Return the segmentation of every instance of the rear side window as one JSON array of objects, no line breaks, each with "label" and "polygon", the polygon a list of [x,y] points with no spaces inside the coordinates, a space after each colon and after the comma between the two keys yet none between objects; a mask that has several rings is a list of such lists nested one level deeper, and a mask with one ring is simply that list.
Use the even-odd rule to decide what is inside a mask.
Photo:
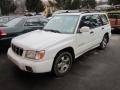
[{"label": "rear side window", "polygon": [[108,20],[106,16],[106,15],[103,14],[101,15],[100,16],[103,23],[103,25],[107,25],[108,24]]},{"label": "rear side window", "polygon": [[102,26],[102,23],[100,18],[99,15],[93,15],[92,18],[92,20],[91,20],[94,26],[97,27]]}]

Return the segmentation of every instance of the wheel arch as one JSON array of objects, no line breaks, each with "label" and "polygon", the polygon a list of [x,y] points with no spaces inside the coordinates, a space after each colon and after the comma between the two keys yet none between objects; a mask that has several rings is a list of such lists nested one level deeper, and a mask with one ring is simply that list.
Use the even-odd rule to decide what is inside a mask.
[{"label": "wheel arch", "polygon": [[107,36],[108,40],[109,43],[109,33],[108,32],[103,35],[106,36]]},{"label": "wheel arch", "polygon": [[54,58],[53,64],[52,67],[52,71],[53,75],[57,76],[56,75],[54,72],[54,67],[56,59],[62,52],[70,52],[72,56],[73,60],[71,61],[73,62],[75,58],[74,49],[71,47],[67,47],[63,49],[62,49],[59,51],[57,53]]},{"label": "wheel arch", "polygon": [[63,49],[59,51],[58,51],[54,58],[54,61],[56,59],[59,54],[66,51],[71,53],[73,60],[75,59],[75,55],[74,50],[72,47],[67,47]]}]

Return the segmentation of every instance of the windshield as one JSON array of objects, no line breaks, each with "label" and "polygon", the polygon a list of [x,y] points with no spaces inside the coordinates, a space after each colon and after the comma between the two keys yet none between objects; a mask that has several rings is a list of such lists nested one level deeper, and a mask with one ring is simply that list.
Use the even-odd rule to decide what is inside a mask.
[{"label": "windshield", "polygon": [[12,20],[5,24],[3,25],[10,27],[12,27],[18,24],[23,18],[16,18]]},{"label": "windshield", "polygon": [[50,32],[50,30],[62,33],[74,33],[75,28],[77,24],[79,17],[79,15],[57,15],[55,16],[48,22],[44,28],[44,30],[49,30]]}]

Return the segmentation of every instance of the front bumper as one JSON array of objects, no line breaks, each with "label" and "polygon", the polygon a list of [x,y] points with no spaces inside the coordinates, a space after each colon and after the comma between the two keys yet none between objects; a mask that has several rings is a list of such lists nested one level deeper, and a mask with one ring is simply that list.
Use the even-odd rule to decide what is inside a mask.
[{"label": "front bumper", "polygon": [[50,72],[52,68],[53,62],[52,58],[51,60],[39,61],[33,61],[27,60],[24,58],[17,55],[13,52],[11,48],[10,49],[9,47],[8,51],[7,55],[8,53],[8,58],[22,70],[34,73],[39,73]]}]

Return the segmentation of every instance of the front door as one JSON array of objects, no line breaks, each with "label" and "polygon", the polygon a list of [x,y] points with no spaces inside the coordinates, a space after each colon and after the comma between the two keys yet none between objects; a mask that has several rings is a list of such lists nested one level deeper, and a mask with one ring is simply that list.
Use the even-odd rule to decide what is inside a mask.
[{"label": "front door", "polygon": [[[78,56],[83,53],[90,49],[93,45],[92,44],[93,40],[95,37],[93,26],[91,26],[91,24],[90,20],[92,16],[93,15],[87,15],[82,17],[79,25],[77,34],[76,35],[76,39],[77,45],[76,46],[77,50],[76,51],[76,55],[78,55]],[[86,26],[90,28],[89,32],[81,32],[83,33],[79,32],[82,27],[83,27]]]}]

